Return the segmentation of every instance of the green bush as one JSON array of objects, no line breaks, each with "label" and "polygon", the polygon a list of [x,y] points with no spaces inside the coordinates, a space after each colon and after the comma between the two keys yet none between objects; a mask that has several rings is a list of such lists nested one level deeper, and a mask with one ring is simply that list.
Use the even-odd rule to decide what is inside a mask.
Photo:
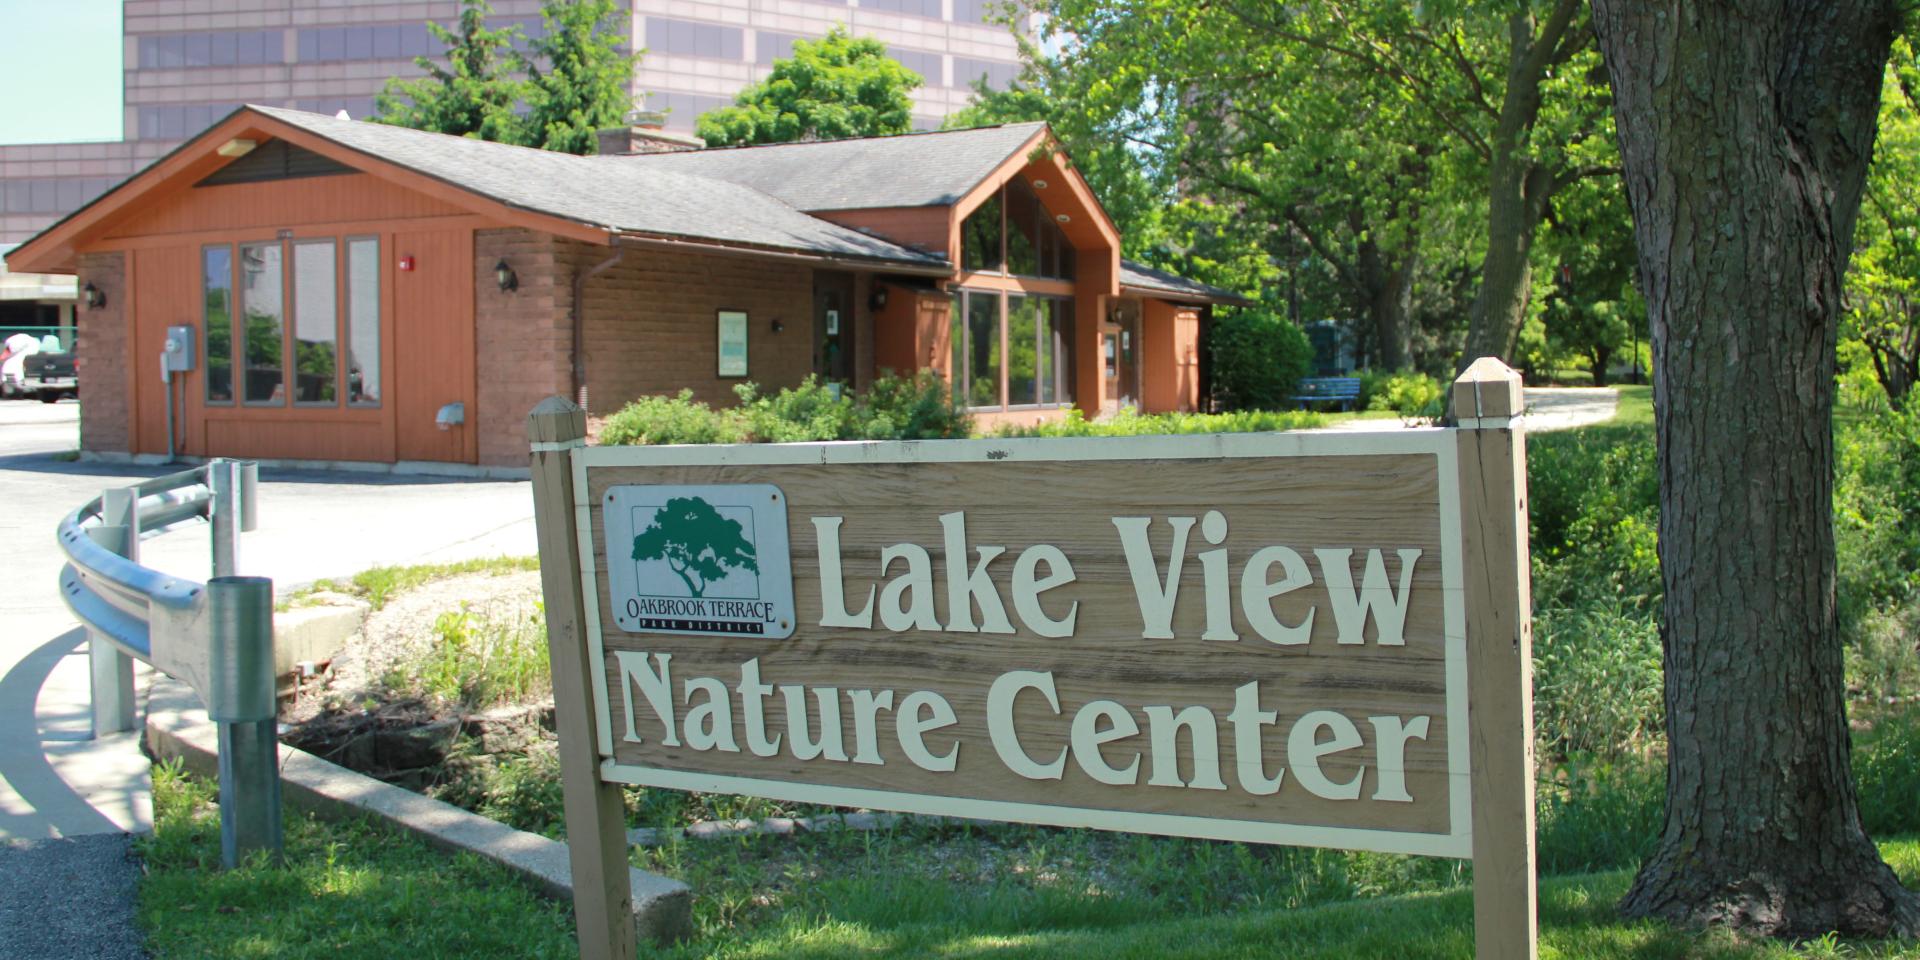
[{"label": "green bush", "polygon": [[1437,379],[1422,373],[1402,372],[1375,379],[1370,391],[1367,377],[1363,377],[1362,387],[1367,409],[1395,412],[1405,419],[1433,420],[1444,414],[1446,386]]},{"label": "green bush", "polygon": [[1218,414],[1176,413],[1170,414],[1140,414],[1131,408],[1124,408],[1117,415],[1089,422],[1078,409],[1070,410],[1064,419],[1030,426],[1002,425],[994,435],[1004,437],[1092,437],[1263,432],[1315,428],[1325,423],[1322,415],[1308,411],[1281,411],[1249,410]]},{"label": "green bush", "polygon": [[1301,378],[1311,370],[1314,354],[1311,342],[1302,330],[1271,312],[1245,309],[1221,315],[1214,320],[1209,338],[1212,359],[1211,374],[1213,399],[1220,408],[1231,410],[1273,409],[1285,406]]},{"label": "green bush", "polygon": [[797,386],[764,396],[752,382],[736,385],[739,406],[717,410],[694,398],[689,389],[675,397],[643,397],[607,418],[597,438],[601,445],[674,444],[949,438],[966,436],[971,423],[964,412],[955,408],[941,379],[925,373],[912,377],[881,377],[862,395],[810,376]]}]

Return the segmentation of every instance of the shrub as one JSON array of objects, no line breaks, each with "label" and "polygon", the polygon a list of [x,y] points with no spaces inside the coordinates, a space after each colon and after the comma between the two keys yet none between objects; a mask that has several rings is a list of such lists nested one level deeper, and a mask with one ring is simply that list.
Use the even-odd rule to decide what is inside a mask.
[{"label": "shrub", "polygon": [[1278,411],[1250,410],[1219,414],[1177,413],[1171,414],[1139,414],[1131,408],[1124,408],[1117,415],[1089,422],[1078,409],[1070,410],[1064,419],[1030,426],[1002,425],[994,435],[1005,437],[1070,437],[1237,433],[1279,431],[1319,427],[1325,419],[1319,414],[1308,411]]},{"label": "shrub", "polygon": [[838,385],[810,376],[797,386],[764,396],[753,382],[736,385],[739,406],[717,410],[695,399],[689,389],[675,397],[641,397],[605,420],[597,441],[603,445],[792,442],[872,439],[927,439],[966,436],[970,422],[964,412],[955,408],[942,381],[931,373],[911,377],[882,377],[864,394],[856,395]]},{"label": "shrub", "polygon": [[597,439],[601,445],[735,443],[744,440],[744,426],[737,416],[714,410],[693,398],[692,390],[682,390],[677,397],[653,396],[639,398],[606,419]]},{"label": "shrub", "polygon": [[1406,372],[1389,375],[1376,380],[1371,391],[1367,391],[1367,379],[1363,378],[1363,393],[1367,394],[1366,409],[1396,412],[1404,419],[1434,420],[1444,413],[1446,388],[1438,379],[1421,373]]},{"label": "shrub", "polygon": [[1311,342],[1302,330],[1272,313],[1260,310],[1244,309],[1216,317],[1209,336],[1213,401],[1223,410],[1274,409],[1286,405],[1301,378],[1311,370],[1314,354]]}]

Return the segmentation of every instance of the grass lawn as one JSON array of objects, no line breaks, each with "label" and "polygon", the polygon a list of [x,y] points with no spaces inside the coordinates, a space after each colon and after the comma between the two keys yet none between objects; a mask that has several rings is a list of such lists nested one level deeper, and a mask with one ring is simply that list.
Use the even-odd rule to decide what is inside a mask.
[{"label": "grass lawn", "polygon": [[[1269,957],[1404,960],[1472,957],[1471,891],[1446,881],[1450,863],[1396,858],[1404,866],[1441,868],[1446,891],[1297,907],[1247,897],[1231,878],[1270,856],[1309,865],[1334,853],[1211,845],[1217,862],[1156,864],[1131,855],[1122,868],[1161,876],[1157,890],[1115,871],[1110,891],[1046,852],[1048,835],[1060,851],[1073,852],[1084,832],[1017,829],[1021,841],[1039,841],[1025,867],[997,876],[967,876],[967,866],[911,834],[843,834],[827,840],[825,872],[788,865],[807,876],[771,902],[753,888],[753,861],[779,859],[796,844],[774,838],[686,842],[659,855],[704,862],[695,879],[703,905],[700,940],[656,955],[680,958],[792,957],[1197,958]],[[139,894],[139,916],[154,958],[557,958],[574,956],[570,910],[542,900],[503,871],[469,857],[450,857],[370,823],[331,824],[289,815],[286,866],[253,863],[233,872],[219,871],[219,836],[211,786],[160,767],[155,770],[155,834],[140,843],[146,867]],[[1620,871],[1544,880],[1540,889],[1543,958],[1708,958],[1724,960],[1819,956],[1881,958],[1920,956],[1920,945],[1874,943],[1786,945],[1680,933],[1657,925],[1620,923],[1612,911],[1631,874]],[[1920,882],[1920,839],[1883,843],[1883,851],[1909,885]],[[1294,892],[1304,901],[1335,893],[1307,883]],[[944,857],[950,878],[925,875],[926,865]],[[1206,887],[1216,883],[1237,897],[1213,898]],[[1108,838],[1124,847],[1145,838]],[[1174,848],[1149,840],[1140,849]]]}]

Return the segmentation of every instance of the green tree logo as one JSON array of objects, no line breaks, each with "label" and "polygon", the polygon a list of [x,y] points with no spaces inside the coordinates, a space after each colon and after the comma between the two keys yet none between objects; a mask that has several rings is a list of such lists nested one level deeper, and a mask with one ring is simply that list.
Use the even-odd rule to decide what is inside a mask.
[{"label": "green tree logo", "polygon": [[740,522],[722,516],[703,497],[672,498],[656,512],[649,527],[634,539],[632,560],[664,560],[686,585],[693,597],[699,598],[712,582],[725,576],[729,569],[744,569],[758,573],[755,546],[744,537]]}]

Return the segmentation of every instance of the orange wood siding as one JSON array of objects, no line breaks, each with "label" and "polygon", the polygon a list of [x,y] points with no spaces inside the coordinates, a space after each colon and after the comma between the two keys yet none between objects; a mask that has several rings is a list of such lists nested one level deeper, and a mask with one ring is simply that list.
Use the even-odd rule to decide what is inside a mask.
[{"label": "orange wood siding", "polygon": [[898,244],[945,255],[949,252],[949,226],[950,208],[945,206],[927,206],[828,211],[812,211],[811,215],[854,229],[872,233]]},{"label": "orange wood siding", "polygon": [[1141,365],[1143,411],[1151,413],[1191,411],[1198,408],[1198,360],[1199,314],[1195,308],[1149,299],[1144,301],[1142,339],[1139,361]]},{"label": "orange wood siding", "polygon": [[[161,382],[157,367],[169,325],[189,324],[199,329],[200,274],[197,249],[171,247],[132,252],[137,288],[133,301],[134,325],[130,359],[136,380],[131,404],[135,453],[166,453],[167,384]],[[176,406],[175,439],[198,432],[184,404]],[[171,386],[176,398],[199,387],[198,379],[185,375]]]},{"label": "orange wood siding", "polygon": [[888,294],[887,305],[873,315],[874,364],[878,372],[910,373],[922,367],[917,341],[917,298],[911,289],[883,285]]},{"label": "orange wood siding", "polygon": [[206,187],[190,187],[148,198],[143,210],[110,229],[109,239],[224,230],[306,227],[349,222],[464,215],[467,211],[368,174],[337,175]]},{"label": "orange wood siding", "polygon": [[[391,396],[396,413],[395,458],[410,461],[476,462],[478,449],[477,432],[483,429],[475,396],[474,241],[470,229],[399,232],[384,252],[390,266],[403,257],[413,258],[414,270],[383,269],[392,278],[393,306],[389,320],[395,332],[393,355],[394,390]],[[442,431],[436,424],[436,414],[445,403],[465,403],[465,423]],[[514,351],[521,349],[516,343],[489,344],[487,349]]]}]

